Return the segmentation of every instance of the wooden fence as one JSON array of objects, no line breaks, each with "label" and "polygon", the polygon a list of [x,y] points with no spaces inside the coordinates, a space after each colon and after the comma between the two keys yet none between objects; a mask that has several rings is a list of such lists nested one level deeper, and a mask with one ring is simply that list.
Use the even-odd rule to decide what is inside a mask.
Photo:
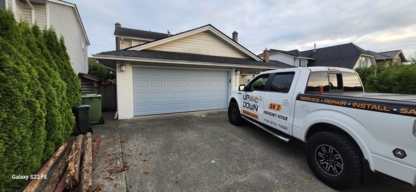
[{"label": "wooden fence", "polygon": [[116,84],[99,84],[98,94],[101,94],[102,98],[102,111],[116,111],[117,109],[117,89]]}]

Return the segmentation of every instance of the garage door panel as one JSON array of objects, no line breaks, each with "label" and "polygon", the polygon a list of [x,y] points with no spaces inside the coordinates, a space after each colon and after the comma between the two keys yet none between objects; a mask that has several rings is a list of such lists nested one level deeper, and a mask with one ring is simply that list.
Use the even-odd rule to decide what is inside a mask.
[{"label": "garage door panel", "polygon": [[191,111],[213,109],[226,108],[228,103],[228,71],[192,70],[170,69],[160,69],[134,68],[133,85],[134,83],[134,116],[143,115]]}]

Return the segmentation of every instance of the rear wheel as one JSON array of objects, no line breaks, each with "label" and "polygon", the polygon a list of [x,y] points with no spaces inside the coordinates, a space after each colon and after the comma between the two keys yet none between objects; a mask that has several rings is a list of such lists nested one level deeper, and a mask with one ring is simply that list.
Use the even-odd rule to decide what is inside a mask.
[{"label": "rear wheel", "polygon": [[231,102],[228,109],[228,117],[231,124],[236,125],[241,125],[243,121],[243,119],[241,117],[240,111],[237,103],[235,102]]},{"label": "rear wheel", "polygon": [[354,188],[360,185],[363,180],[363,165],[361,152],[352,140],[343,134],[335,132],[321,132],[313,135],[307,140],[306,154],[308,163],[312,171],[318,179],[332,188],[340,190],[345,189]]}]

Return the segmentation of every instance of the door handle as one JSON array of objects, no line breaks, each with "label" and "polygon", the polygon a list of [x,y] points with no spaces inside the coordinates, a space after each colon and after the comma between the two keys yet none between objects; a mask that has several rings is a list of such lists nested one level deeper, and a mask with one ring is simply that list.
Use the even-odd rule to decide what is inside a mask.
[{"label": "door handle", "polygon": [[288,99],[284,99],[282,103],[285,105],[289,105],[290,103]]}]

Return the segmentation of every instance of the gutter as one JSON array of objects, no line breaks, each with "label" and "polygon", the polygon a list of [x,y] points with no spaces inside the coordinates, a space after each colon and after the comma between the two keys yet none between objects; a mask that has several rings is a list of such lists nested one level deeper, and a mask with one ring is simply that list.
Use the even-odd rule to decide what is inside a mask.
[{"label": "gutter", "polygon": [[220,64],[221,63],[202,62],[194,61],[174,60],[154,59],[139,59],[135,57],[127,57],[109,56],[95,55],[91,55],[96,59],[112,60],[127,61],[143,62],[154,63],[165,63],[176,64],[193,65],[208,66],[229,67],[240,67],[258,69],[280,69],[285,67],[276,66],[270,65],[272,66],[258,66],[239,64],[226,63]]},{"label": "gutter", "polygon": [[32,5],[29,0],[26,0],[27,4],[31,7],[31,11],[32,25],[36,24],[35,23],[35,11],[33,6]]}]

